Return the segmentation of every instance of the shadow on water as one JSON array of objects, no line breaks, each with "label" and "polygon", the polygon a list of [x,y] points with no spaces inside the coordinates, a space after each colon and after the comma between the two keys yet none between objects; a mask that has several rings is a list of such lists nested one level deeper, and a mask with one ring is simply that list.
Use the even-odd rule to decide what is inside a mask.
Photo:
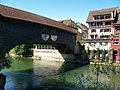
[{"label": "shadow on water", "polygon": [[84,65],[78,64],[80,63],[68,62],[64,62],[59,69],[59,74],[62,73],[75,69],[80,67]]}]

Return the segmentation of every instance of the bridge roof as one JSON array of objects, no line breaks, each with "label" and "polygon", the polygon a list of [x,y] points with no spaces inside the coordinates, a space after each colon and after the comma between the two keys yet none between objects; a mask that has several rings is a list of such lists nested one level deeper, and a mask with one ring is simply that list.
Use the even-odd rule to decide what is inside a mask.
[{"label": "bridge roof", "polygon": [[45,25],[57,28],[62,29],[75,34],[77,33],[77,30],[74,29],[69,27],[68,26],[63,24],[59,22],[45,17],[35,14],[21,10],[6,6],[0,4],[0,15],[3,15],[1,16],[14,19],[21,20],[31,22]]}]

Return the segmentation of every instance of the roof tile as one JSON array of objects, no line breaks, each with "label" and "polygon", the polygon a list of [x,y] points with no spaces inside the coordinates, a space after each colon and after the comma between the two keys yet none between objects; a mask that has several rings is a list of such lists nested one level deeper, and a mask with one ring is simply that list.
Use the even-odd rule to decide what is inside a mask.
[{"label": "roof tile", "polygon": [[[100,10],[90,11],[86,22],[94,22],[95,20],[93,20],[93,16],[95,15],[99,15],[110,14],[114,11],[117,11],[118,9],[118,7],[114,7],[112,8],[102,9]],[[115,12],[114,14],[116,14]],[[108,18],[107,20],[109,20]],[[110,18],[110,20],[111,20],[111,19]],[[98,21],[99,21],[100,20],[98,20]],[[97,21],[97,20],[96,20],[96,21]]]},{"label": "roof tile", "polygon": [[59,22],[45,17],[37,15],[38,14],[35,14],[21,10],[13,8],[6,6],[0,4],[0,15],[4,16],[2,17],[14,18],[12,19],[22,20],[35,23],[42,24],[54,27],[65,30],[69,32],[75,33],[76,34],[77,33],[75,29],[71,28],[66,25],[63,24]]}]

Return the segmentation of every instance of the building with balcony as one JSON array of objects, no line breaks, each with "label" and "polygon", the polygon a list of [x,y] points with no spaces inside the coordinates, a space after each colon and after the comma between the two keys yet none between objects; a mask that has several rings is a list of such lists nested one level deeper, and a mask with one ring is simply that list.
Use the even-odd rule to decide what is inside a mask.
[{"label": "building with balcony", "polygon": [[101,9],[101,10],[90,11],[87,19],[86,23],[88,23],[89,27],[88,34],[88,38],[85,42],[85,48],[87,51],[88,46],[90,50],[97,50],[99,48],[101,50],[109,50],[111,48],[110,37],[113,33],[114,35],[114,29],[113,24],[116,23],[118,16],[118,7],[114,7],[114,8]]},{"label": "building with balcony", "polygon": [[114,34],[112,35],[111,36],[110,40],[112,52],[114,53],[112,53],[113,55],[113,60],[118,61],[120,61],[120,14],[119,12],[117,23],[113,25],[114,30]]}]

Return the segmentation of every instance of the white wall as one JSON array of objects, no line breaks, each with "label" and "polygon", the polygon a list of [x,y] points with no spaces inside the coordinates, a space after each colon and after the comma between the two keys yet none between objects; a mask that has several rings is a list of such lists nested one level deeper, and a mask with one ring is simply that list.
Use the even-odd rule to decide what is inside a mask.
[{"label": "white wall", "polygon": [[69,61],[74,60],[75,56],[72,54],[60,54],[58,50],[42,49],[33,49],[33,56],[36,57],[41,57],[42,60],[50,60],[61,61],[65,61],[65,60]]}]

